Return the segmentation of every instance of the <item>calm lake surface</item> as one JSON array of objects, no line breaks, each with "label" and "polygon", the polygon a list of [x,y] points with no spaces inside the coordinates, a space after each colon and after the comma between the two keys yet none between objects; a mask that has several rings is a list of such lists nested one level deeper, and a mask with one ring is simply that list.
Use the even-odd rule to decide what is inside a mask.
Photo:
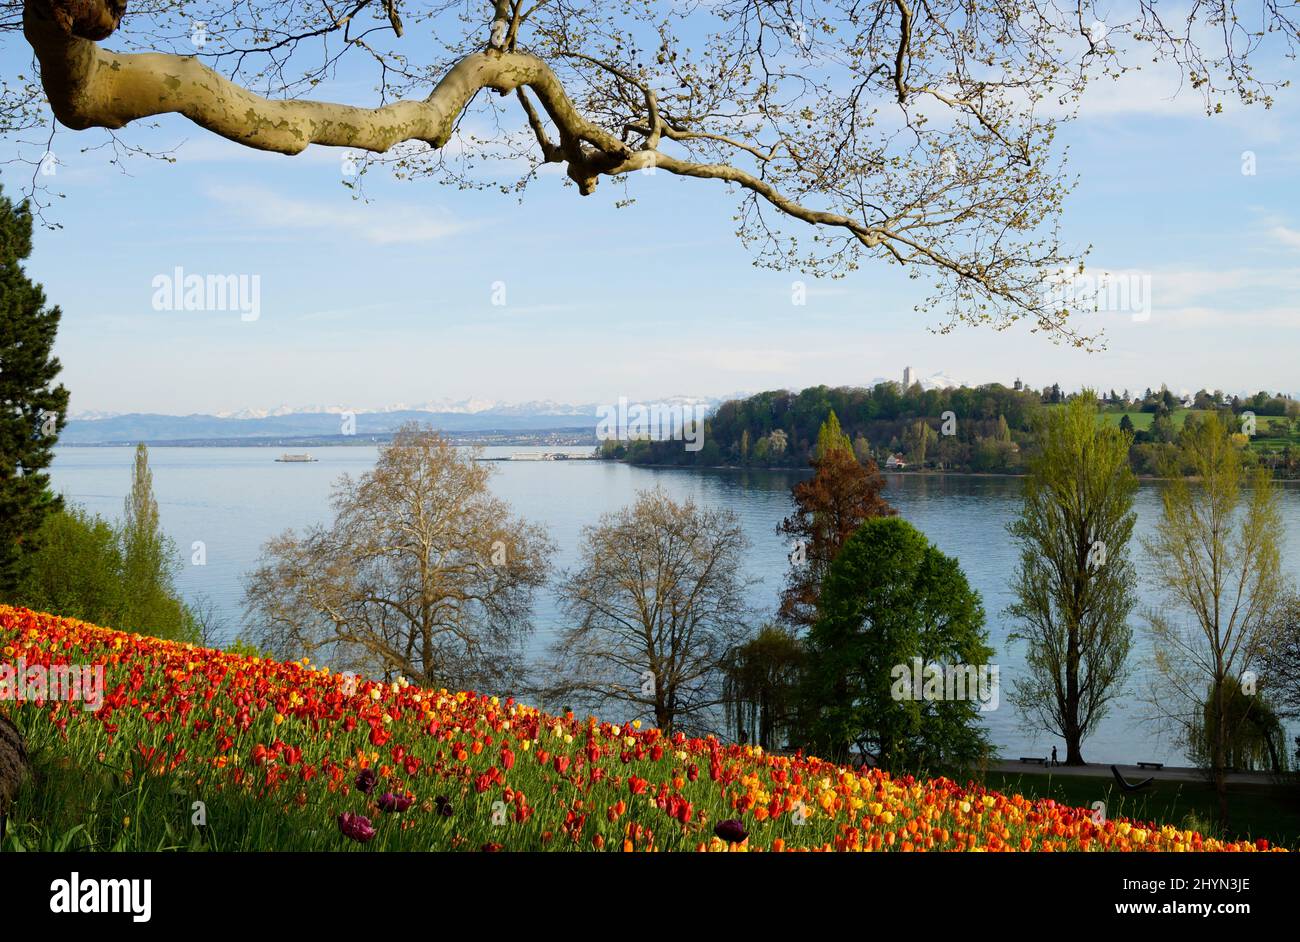
[{"label": "calm lake surface", "polygon": [[[163,528],[176,542],[186,563],[177,584],[187,598],[209,597],[224,615],[224,637],[233,638],[242,625],[242,576],[255,565],[261,545],[274,534],[328,520],[331,484],[341,473],[364,474],[376,461],[375,447],[327,447],[314,450],[315,463],[275,463],[282,449],[258,447],[157,448],[149,452]],[[786,568],[788,548],[776,534],[777,523],[790,512],[789,489],[802,475],[779,471],[706,471],[638,468],[607,461],[494,462],[493,491],[526,517],[547,527],[557,546],[556,567],[574,565],[582,527],[632,501],[637,490],[660,486],[677,498],[691,496],[700,504],[735,510],[750,541],[747,570],[756,581],[754,605],[762,613],[774,611]],[[1054,744],[1048,736],[1023,729],[1005,694],[1023,664],[1022,651],[1006,642],[1013,625],[1004,615],[1016,554],[1004,527],[1018,512],[1020,483],[1018,479],[974,476],[887,474],[886,499],[946,553],[958,558],[971,584],[982,596],[1003,690],[1000,707],[982,715],[1002,756],[1045,755]],[[1085,759],[1096,762],[1162,761],[1184,765],[1182,752],[1147,721],[1141,700],[1151,649],[1138,619],[1133,655],[1134,675],[1104,723],[1084,745]],[[110,519],[118,519],[129,486],[132,448],[59,447],[51,471],[54,487],[68,498]],[[1283,513],[1288,539],[1283,564],[1291,577],[1300,576],[1300,558],[1291,550],[1300,538],[1300,487],[1283,487]],[[553,594],[538,598],[534,650],[542,650],[564,618]],[[1138,493],[1136,538],[1149,533],[1160,510],[1157,486],[1144,483]],[[1143,579],[1142,604],[1159,601],[1139,545],[1132,554]],[[207,565],[190,565],[190,546],[197,540],[206,544]],[[556,449],[486,448],[486,457]]]}]

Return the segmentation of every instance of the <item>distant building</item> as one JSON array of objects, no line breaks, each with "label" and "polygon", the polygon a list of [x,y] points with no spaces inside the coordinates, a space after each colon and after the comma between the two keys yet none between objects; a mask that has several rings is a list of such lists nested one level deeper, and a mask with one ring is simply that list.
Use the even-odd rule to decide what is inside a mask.
[{"label": "distant building", "polygon": [[903,375],[903,390],[907,391],[916,381],[913,369],[909,366],[904,368]]},{"label": "distant building", "polygon": [[887,470],[901,470],[906,468],[906,463],[902,455],[896,454],[891,454],[888,458],[885,466]]}]

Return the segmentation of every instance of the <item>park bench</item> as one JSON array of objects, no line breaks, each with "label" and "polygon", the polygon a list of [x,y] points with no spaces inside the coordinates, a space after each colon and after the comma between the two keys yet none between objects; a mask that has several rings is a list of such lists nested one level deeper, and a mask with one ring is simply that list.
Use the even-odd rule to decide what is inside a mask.
[{"label": "park bench", "polygon": [[1018,759],[1023,763],[1036,763],[1041,765],[1045,765],[1047,760],[1043,757],[1028,757],[1023,756]]},{"label": "park bench", "polygon": [[1143,761],[1136,763],[1140,769],[1149,769],[1158,770],[1163,769],[1163,763],[1150,761]]},{"label": "park bench", "polygon": [[1111,764],[1110,768],[1115,779],[1123,791],[1128,792],[1135,792],[1146,788],[1153,782],[1153,778],[1149,777],[1140,782],[1130,783],[1126,780],[1120,772],[1117,766]]}]

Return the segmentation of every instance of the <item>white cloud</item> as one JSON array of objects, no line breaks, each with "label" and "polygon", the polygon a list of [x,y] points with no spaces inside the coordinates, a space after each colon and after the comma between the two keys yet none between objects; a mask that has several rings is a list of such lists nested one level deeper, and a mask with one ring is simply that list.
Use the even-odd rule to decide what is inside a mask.
[{"label": "white cloud", "polygon": [[680,359],[712,369],[732,373],[787,373],[809,361],[823,358],[829,355],[816,351],[796,351],[789,349],[766,348],[726,349],[720,347],[715,349],[686,352]]},{"label": "white cloud", "polygon": [[1162,63],[1137,69],[1116,79],[1100,77],[1091,80],[1081,99],[1079,113],[1080,118],[1105,118],[1130,115],[1143,115],[1173,117],[1205,117],[1205,102],[1201,93],[1191,88],[1175,67]]},{"label": "white cloud", "polygon": [[263,187],[247,186],[210,186],[206,192],[209,197],[238,211],[242,222],[270,229],[311,230],[321,234],[357,238],[378,245],[433,241],[462,231],[467,227],[445,211],[362,203],[350,199],[342,205],[322,200],[312,201],[285,197]]},{"label": "white cloud", "polygon": [[1279,224],[1272,227],[1268,234],[1288,248],[1296,249],[1300,249],[1300,231]]},{"label": "white cloud", "polygon": [[1173,308],[1156,308],[1152,314],[1150,325],[1184,328],[1295,328],[1300,327],[1300,314],[1292,307],[1274,305],[1232,310],[1207,306],[1192,306]]}]

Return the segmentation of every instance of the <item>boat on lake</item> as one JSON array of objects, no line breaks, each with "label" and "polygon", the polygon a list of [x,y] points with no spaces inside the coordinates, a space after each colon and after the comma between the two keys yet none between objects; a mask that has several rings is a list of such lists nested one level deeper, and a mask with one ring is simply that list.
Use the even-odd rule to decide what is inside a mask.
[{"label": "boat on lake", "polygon": [[304,453],[298,454],[290,454],[286,453],[275,459],[277,462],[288,463],[300,463],[313,462],[319,460],[308,454]]}]

